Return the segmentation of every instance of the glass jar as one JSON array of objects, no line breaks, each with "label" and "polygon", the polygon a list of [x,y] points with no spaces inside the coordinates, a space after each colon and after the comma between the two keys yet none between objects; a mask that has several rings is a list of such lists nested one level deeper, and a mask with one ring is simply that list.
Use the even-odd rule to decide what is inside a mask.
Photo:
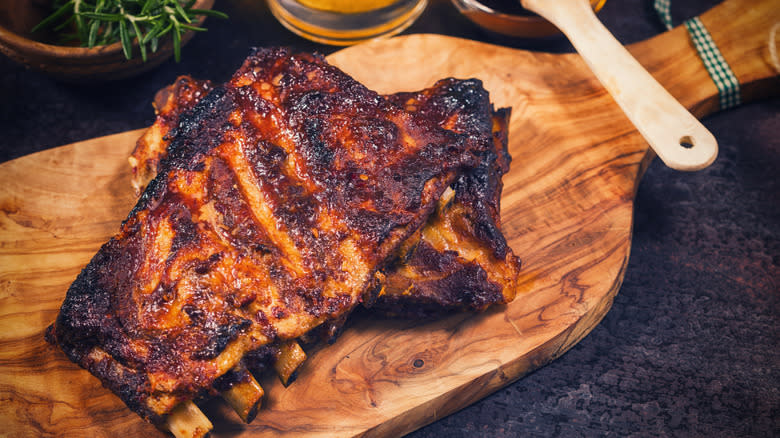
[{"label": "glass jar", "polygon": [[269,8],[276,18],[286,27],[297,34],[316,42],[334,45],[349,45],[376,38],[395,35],[408,27],[416,20],[426,7],[428,0],[268,0]]}]

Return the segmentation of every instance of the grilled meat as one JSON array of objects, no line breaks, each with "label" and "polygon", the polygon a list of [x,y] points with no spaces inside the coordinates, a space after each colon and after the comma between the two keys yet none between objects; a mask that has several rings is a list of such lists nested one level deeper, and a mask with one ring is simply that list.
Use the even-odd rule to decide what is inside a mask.
[{"label": "grilled meat", "polygon": [[239,365],[244,355],[270,345],[299,337],[319,326],[342,320],[360,301],[371,302],[377,271],[424,222],[434,209],[441,194],[464,168],[476,166],[486,145],[464,135],[445,130],[421,114],[411,114],[370,91],[316,55],[294,54],[285,49],[256,49],[227,84],[216,87],[191,110],[183,114],[156,174],[114,237],[101,248],[70,287],[55,323],[46,335],[74,361],[94,374],[133,410],[158,425],[178,403],[212,391],[215,380]]},{"label": "grilled meat", "polygon": [[132,177],[131,182],[137,197],[141,194],[146,185],[153,179],[157,172],[160,161],[166,154],[166,150],[171,139],[169,135],[176,126],[182,113],[190,110],[213,89],[213,84],[207,80],[195,80],[186,76],[182,76],[169,86],[158,91],[155,96],[153,103],[156,115],[155,123],[147,129],[138,141],[129,161],[132,168]]},{"label": "grilled meat", "polygon": [[[483,152],[478,166],[459,175],[452,187],[445,195],[447,202],[441,202],[425,226],[404,242],[399,255],[383,271],[387,278],[382,283],[374,308],[395,316],[420,317],[456,310],[483,310],[492,304],[509,302],[515,297],[515,284],[521,263],[508,246],[500,228],[500,200],[502,185],[501,176],[509,170],[510,157],[507,148],[509,109],[493,110],[487,93],[478,79],[461,80],[449,78],[440,81],[430,88],[417,92],[396,93],[385,98],[412,113],[418,113],[448,130],[467,135],[474,142],[493,145]],[[168,97],[166,105],[155,104],[159,114],[156,122],[139,141],[132,155],[134,186],[142,185],[143,169],[152,169],[166,151],[167,139],[160,134],[175,127],[176,120],[168,115],[182,113],[196,103],[188,91],[209,86],[208,82],[182,77],[160,94]]]},{"label": "grilled meat", "polygon": [[454,310],[482,311],[492,304],[509,302],[515,298],[520,262],[508,245],[500,227],[500,200],[502,188],[502,175],[508,171],[511,158],[507,149],[507,138],[510,109],[503,109],[493,112],[487,93],[478,80],[443,79],[429,89],[414,93],[400,93],[388,96],[389,100],[438,123],[446,129],[467,135],[475,141],[491,142],[492,146],[483,152],[478,166],[461,174],[452,185],[452,192],[446,192],[427,224],[403,243],[400,254],[386,271],[386,278],[374,307],[390,314],[411,317],[422,317]]}]

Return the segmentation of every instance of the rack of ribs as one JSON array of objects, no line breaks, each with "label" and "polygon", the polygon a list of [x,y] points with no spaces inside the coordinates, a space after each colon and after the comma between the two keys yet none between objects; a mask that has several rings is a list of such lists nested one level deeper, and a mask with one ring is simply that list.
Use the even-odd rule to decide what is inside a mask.
[{"label": "rack of ribs", "polygon": [[[256,49],[225,85],[199,87],[188,105],[173,109],[176,126],[163,133],[156,153],[148,154],[159,161],[142,172],[150,179],[137,203],[122,224],[118,233],[98,251],[69,289],[57,319],[47,332],[47,339],[61,347],[69,358],[94,374],[140,416],[179,435],[197,435],[211,427],[206,419],[199,428],[192,425],[201,414],[190,400],[219,391],[250,422],[263,392],[247,369],[274,365],[281,376],[292,377],[284,365],[305,359],[296,341],[318,331],[332,334],[358,304],[380,304],[396,292],[385,286],[390,271],[419,251],[403,243],[418,234],[434,211],[443,212],[442,193],[450,187],[464,186],[463,176],[483,168],[489,173],[501,168],[500,134],[479,135],[448,127],[419,111],[409,111],[362,86],[317,55],[291,53],[288,49]],[[511,300],[514,290],[492,297],[495,302]],[[417,294],[404,288],[398,295]]]},{"label": "rack of ribs", "polygon": [[478,165],[461,173],[441,199],[427,223],[402,244],[400,253],[385,271],[386,279],[373,307],[389,314],[410,317],[423,317],[459,310],[483,311],[490,305],[510,302],[515,298],[520,262],[509,247],[501,230],[500,199],[503,186],[501,176],[508,171],[511,158],[507,150],[510,109],[504,108],[493,111],[488,94],[477,79],[461,80],[449,78],[439,81],[431,88],[419,92],[390,94],[388,100],[438,123],[443,128],[466,135],[476,141],[489,142],[492,146],[483,151]]},{"label": "rack of ribs", "polygon": [[[470,136],[474,142],[490,142],[493,146],[482,151],[479,165],[460,174],[450,188],[444,194],[427,223],[402,244],[400,251],[382,271],[386,278],[372,308],[395,316],[416,317],[436,315],[455,310],[481,311],[494,304],[512,302],[516,292],[515,286],[521,263],[513,253],[501,231],[500,218],[500,202],[503,175],[508,171],[511,158],[507,150],[510,109],[505,107],[494,112],[488,93],[477,79],[461,80],[447,77],[429,88],[418,92],[401,92],[385,96],[387,100],[412,113],[417,113],[445,129]],[[156,173],[156,167],[166,152],[169,141],[167,133],[174,129],[180,114],[191,109],[204,94],[214,86],[210,81],[183,76],[155,95],[156,121],[139,140],[129,160],[133,171],[132,184],[138,193]]]}]

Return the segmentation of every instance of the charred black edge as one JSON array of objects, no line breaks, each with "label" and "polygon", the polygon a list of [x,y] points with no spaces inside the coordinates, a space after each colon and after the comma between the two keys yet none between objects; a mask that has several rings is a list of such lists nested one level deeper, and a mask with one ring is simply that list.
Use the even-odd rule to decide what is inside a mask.
[{"label": "charred black edge", "polygon": [[498,136],[500,149],[493,148],[483,154],[482,161],[479,166],[461,175],[454,185],[456,201],[469,206],[473,215],[470,219],[475,237],[492,249],[494,257],[498,259],[505,259],[510,249],[500,226],[500,202],[503,186],[502,177],[509,169],[511,158],[508,152],[508,131],[511,108],[501,108],[494,114],[503,119],[503,129],[492,134]]},{"label": "charred black edge", "polygon": [[409,286],[415,291],[410,295],[387,294],[379,297],[374,308],[386,314],[401,316],[412,316],[427,317],[446,314],[455,311],[469,311],[480,312],[492,305],[506,303],[502,285],[491,280],[483,267],[475,261],[467,261],[459,257],[456,251],[440,252],[423,240],[410,257],[410,266],[416,267],[422,272],[439,269],[443,276],[439,278],[434,277],[411,282]]},{"label": "charred black edge", "polygon": [[[464,110],[462,114],[467,117],[460,119],[456,132],[467,136],[473,140],[480,141],[484,140],[484,133],[491,131],[492,121],[491,115],[493,106],[490,102],[489,92],[485,89],[481,80],[476,78],[459,79],[452,77],[447,77],[439,80],[429,88],[424,90],[411,92],[401,92],[384,96],[388,101],[404,109],[409,98],[419,101],[417,111],[424,114],[428,111],[437,111],[451,100],[457,101],[459,107]],[[493,149],[488,145],[484,145],[486,150]],[[431,100],[435,103],[430,105]],[[430,95],[425,93],[430,91]]]},{"label": "charred black edge", "polygon": [[249,411],[247,413],[247,417],[245,423],[247,424],[252,423],[258,414],[261,406],[261,403],[256,403],[258,404],[253,405]]},{"label": "charred black edge", "polygon": [[[165,169],[171,166],[187,168],[187,162],[191,162],[198,153],[205,153],[212,144],[199,143],[197,148],[187,148],[194,143],[186,141],[196,128],[222,105],[234,105],[224,86],[216,86],[190,110],[181,114],[177,127],[171,130],[168,135],[173,139],[167,148],[167,153],[163,158],[157,169]],[[123,222],[123,225],[131,218],[160,200],[165,191],[168,176],[166,170],[156,172],[156,176],[149,182],[136,204]]]},{"label": "charred black edge", "polygon": [[[208,152],[215,144],[213,138],[211,142],[201,140],[195,141],[191,138],[197,131],[205,126],[201,123],[214,114],[224,114],[235,108],[235,103],[224,84],[213,88],[191,111],[186,111],[181,115],[175,131],[171,134],[172,140],[168,148],[165,163],[161,165],[161,169],[169,166],[186,168],[196,155]],[[220,117],[213,120],[219,123]],[[206,128],[214,125],[207,124]]]},{"label": "charred black edge", "polygon": [[[89,358],[89,354],[95,346],[111,343],[106,332],[121,330],[113,319],[105,318],[111,308],[111,297],[98,283],[98,268],[106,257],[110,257],[111,247],[116,242],[113,237],[95,255],[70,286],[54,324],[47,329],[45,336],[47,341],[61,348],[68,358],[98,378],[102,385],[112,391],[133,411],[154,424],[160,424],[164,419],[147,408],[143,398],[139,398],[137,388],[146,386],[148,381],[146,376],[120,362],[109,352],[109,358],[103,361],[94,361]],[[114,324],[108,329],[107,324]],[[118,372],[123,375],[117,378]]]},{"label": "charred black edge", "polygon": [[[111,341],[105,338],[106,324],[115,323],[112,319],[104,317],[111,312],[111,301],[109,293],[98,284],[99,269],[112,255],[116,237],[112,237],[107,243],[102,246],[69,287],[55,322],[46,332],[46,340],[60,347],[71,360],[98,377],[102,384],[116,394],[129,408],[154,424],[160,424],[164,418],[149,410],[138,395],[137,388],[148,384],[146,377],[116,360],[115,356],[109,352],[110,359],[108,364],[90,361],[88,355],[94,347]],[[187,161],[191,161],[197,153],[202,153],[207,150],[202,148],[189,153],[185,151],[184,136],[191,134],[201,121],[205,120],[221,105],[226,104],[226,89],[220,86],[215,88],[190,111],[181,116],[176,135],[169,148],[169,153],[165,160],[170,162],[175,166],[185,166]],[[160,200],[166,190],[167,172],[163,171],[158,173],[148,185],[134,207],[123,221],[121,227],[125,227],[131,219]],[[122,379],[112,378],[105,369],[109,365],[120,367],[133,375],[123,375]],[[131,380],[136,384],[128,384]]]}]

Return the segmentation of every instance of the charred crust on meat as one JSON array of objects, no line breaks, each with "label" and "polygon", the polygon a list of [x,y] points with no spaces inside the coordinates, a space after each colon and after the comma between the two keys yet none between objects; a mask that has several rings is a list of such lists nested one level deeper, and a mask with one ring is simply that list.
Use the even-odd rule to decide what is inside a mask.
[{"label": "charred crust on meat", "polygon": [[[88,369],[138,413],[157,424],[178,403],[209,392],[217,380],[240,362],[250,362],[256,351],[272,351],[273,342],[304,337],[316,333],[333,340],[346,317],[375,283],[375,274],[406,239],[427,221],[442,193],[464,170],[478,166],[493,144],[482,137],[446,129],[431,116],[407,112],[326,63],[322,55],[296,54],[285,48],[255,49],[227,84],[215,87],[179,119],[157,172],[116,235],[103,246],[71,286],[50,336],[75,362]],[[470,84],[460,91],[454,83],[449,93],[466,93],[464,108],[483,104],[485,95]],[[467,286],[482,279],[478,269],[466,268],[451,280]],[[481,295],[473,293],[460,300],[479,303]],[[445,112],[457,103],[444,100]],[[479,117],[465,124],[477,127]]]},{"label": "charred crust on meat", "polygon": [[[397,256],[384,270],[388,276],[375,301],[366,301],[366,305],[395,316],[416,317],[432,316],[453,310],[483,310],[489,305],[511,301],[516,293],[514,288],[521,261],[512,253],[500,228],[500,199],[502,188],[501,176],[509,170],[510,157],[507,148],[507,139],[510,110],[504,107],[495,112],[480,90],[482,84],[477,81],[461,81],[450,78],[438,82],[433,88],[414,93],[400,93],[389,97],[395,104],[423,114],[433,115],[440,125],[454,131],[467,134],[472,140],[492,145],[482,151],[478,165],[461,173],[452,185],[454,196],[441,206],[425,227],[406,242]],[[466,254],[466,258],[447,248],[460,246],[459,240],[470,246],[477,245],[490,255],[478,262]],[[436,249],[426,239],[429,234],[435,236],[458,236],[452,241],[447,237],[448,244],[436,243]]]},{"label": "charred crust on meat", "polygon": [[224,350],[228,343],[235,339],[239,332],[251,326],[251,321],[244,319],[234,323],[213,327],[209,332],[206,343],[202,348],[193,354],[193,358],[200,360],[214,359]]},{"label": "charred crust on meat", "polygon": [[379,308],[408,316],[423,317],[455,310],[484,310],[488,305],[502,301],[502,287],[488,280],[486,271],[478,264],[460,259],[456,251],[438,251],[423,241],[416,248],[408,264],[416,268],[428,278],[414,282],[408,296],[388,296]]},{"label": "charred crust on meat", "polygon": [[227,114],[237,106],[226,88],[219,85],[202,99],[192,110],[181,115],[177,128],[172,133],[172,140],[168,148],[166,160],[169,164],[163,164],[162,167],[176,167],[190,169],[199,163],[194,159],[207,152],[221,142],[225,126],[229,124],[227,120]]}]

